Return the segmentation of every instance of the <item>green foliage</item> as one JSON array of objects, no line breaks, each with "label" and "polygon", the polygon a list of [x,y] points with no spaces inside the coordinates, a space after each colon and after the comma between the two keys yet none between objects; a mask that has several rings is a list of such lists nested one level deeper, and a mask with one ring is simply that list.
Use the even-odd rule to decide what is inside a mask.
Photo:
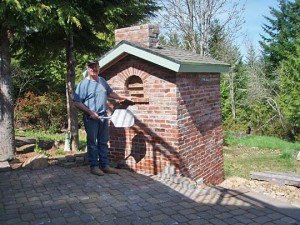
[{"label": "green foliage", "polygon": [[[55,134],[49,133],[45,131],[44,132],[31,129],[26,129],[28,130],[16,130],[15,135],[22,136],[39,139],[51,140],[64,141],[65,139],[65,134],[60,132]],[[79,130],[79,136],[81,144],[82,145],[84,145],[86,141],[86,137],[85,132],[84,130]]]},{"label": "green foliage", "polygon": [[18,60],[13,60],[11,67],[12,67],[11,72],[13,80],[14,90],[14,95],[16,100],[20,97],[24,97],[25,92],[32,92],[36,95],[42,95],[52,90],[59,94],[64,98],[65,92],[65,82],[64,78],[65,72],[64,65],[57,60],[50,61],[42,66],[35,65],[30,67],[27,65],[23,67],[23,63]]},{"label": "green foliage", "polygon": [[[113,30],[121,26],[132,25],[153,14],[158,8],[155,1],[149,0],[135,1],[137,0],[119,1],[115,0],[107,1],[96,0],[92,1],[72,1],[48,0],[42,1],[18,0],[0,1],[0,28],[1,40],[0,45],[1,55],[1,82],[8,87],[7,95],[2,98],[9,99],[4,107],[8,109],[10,115],[13,115],[12,104],[12,85],[10,74],[10,59],[15,62],[14,73],[14,81],[15,92],[17,97],[16,106],[16,124],[23,126],[41,129],[49,129],[52,133],[63,126],[65,121],[73,121],[75,124],[69,124],[70,129],[77,127],[76,112],[69,116],[73,118],[68,120],[62,116],[66,114],[62,109],[60,93],[64,84],[62,78],[66,77],[67,95],[70,100],[75,84],[75,52],[79,54],[79,63],[83,57],[98,56],[111,47]],[[32,91],[31,100],[26,100],[28,91]],[[13,127],[11,123],[11,136],[9,140],[13,139]],[[82,64],[78,65],[77,71],[82,68]],[[71,108],[69,100],[67,108]],[[11,142],[11,149],[13,149],[13,142]],[[5,67],[5,75],[2,70]],[[77,111],[67,110],[73,112]]]},{"label": "green foliage", "polygon": [[285,159],[287,159],[292,160],[293,158],[294,156],[295,158],[295,154],[293,154],[293,151],[289,150],[285,150],[281,153],[280,158]]},{"label": "green foliage", "polygon": [[284,155],[273,150],[269,150],[237,148],[231,148],[227,149],[224,155],[224,163],[225,177],[237,176],[248,179],[250,178],[250,171],[258,171],[256,172],[264,171],[268,171],[289,172],[298,173],[300,172],[299,167],[300,164],[294,158],[290,158],[290,153]]},{"label": "green foliage", "polygon": [[254,135],[244,136],[238,139],[235,135],[228,133],[225,136],[225,142],[230,146],[237,146],[252,147],[256,147],[260,149],[264,149],[279,150],[283,151],[290,150],[299,150],[300,152],[300,142],[289,142],[276,137],[262,136],[256,136]]},{"label": "green foliage", "polygon": [[225,175],[226,177],[235,176],[246,178],[250,178],[250,171],[271,171],[294,172],[299,173],[300,171],[299,163],[296,159],[296,154],[300,149],[300,142],[288,142],[275,137],[261,136],[246,136],[238,137],[231,133],[227,132],[225,136],[225,141],[229,147],[224,147],[224,163]]},{"label": "green foliage", "polygon": [[54,152],[58,155],[64,155],[65,154],[64,150],[59,149]]},{"label": "green foliage", "polygon": [[286,120],[286,126],[291,138],[295,140],[300,140],[300,80],[300,36],[294,44],[295,54],[287,54],[287,59],[282,61],[279,68],[280,84],[280,92],[278,98],[278,100],[282,109],[282,112]]},{"label": "green foliage", "polygon": [[262,36],[264,41],[260,42],[264,50],[264,54],[268,67],[268,71],[269,73],[276,69],[281,61],[287,59],[287,53],[294,54],[295,52],[294,43],[297,37],[299,37],[300,27],[300,13],[299,15],[300,7],[300,2],[297,0],[295,2],[286,0],[279,0],[279,6],[278,10],[274,8],[270,7],[270,13],[273,17],[265,17],[270,24],[264,24],[263,28],[267,36]]},{"label": "green foliage", "polygon": [[181,49],[185,48],[183,47],[178,36],[178,34],[174,33],[173,33],[166,35],[167,36],[161,35],[159,37],[159,43],[163,46],[171,46],[177,48],[183,48]]},{"label": "green foliage", "polygon": [[38,145],[38,143],[36,143],[34,150],[35,153],[39,154],[43,151],[42,150]]},{"label": "green foliage", "polygon": [[79,154],[86,152],[83,150],[75,150],[77,151],[74,153]]},{"label": "green foliage", "polygon": [[48,157],[51,155],[46,151],[41,149],[42,148],[36,147],[35,146],[34,151],[35,153],[44,155]]},{"label": "green foliage", "polygon": [[[249,50],[246,61],[246,78],[247,76],[246,96],[241,95],[242,103],[236,106],[237,116],[236,121],[231,121],[229,115],[230,111],[227,107],[231,106],[228,101],[224,106],[223,116],[225,119],[225,126],[233,124],[238,121],[238,127],[244,127],[247,123],[257,135],[263,135],[275,136],[290,140],[299,140],[300,134],[300,98],[300,88],[299,84],[300,64],[299,60],[300,56],[300,43],[299,39],[300,29],[300,1],[295,1],[279,0],[279,5],[278,9],[270,8],[271,17],[265,17],[269,23],[262,25],[266,35],[262,36],[263,40],[261,44],[263,48],[263,61],[257,57],[253,48]],[[223,97],[224,91],[221,92]]]},{"label": "green foliage", "polygon": [[66,110],[64,104],[65,100],[61,98],[61,96],[54,92],[39,96],[37,96],[31,92],[26,93],[24,98],[19,98],[16,103],[15,112],[15,124],[17,128],[20,127],[27,129],[29,128],[34,129],[39,129],[44,130],[50,132],[56,132],[64,128],[66,121]]},{"label": "green foliage", "polygon": [[12,35],[10,35],[10,53],[17,54],[21,49],[21,47],[27,37],[26,33],[29,33],[37,28],[39,24],[45,22],[45,13],[50,11],[50,7],[42,3],[35,1],[25,0],[19,1],[21,0],[13,0],[9,1],[1,1],[0,6],[0,34],[4,33],[9,30]]},{"label": "green foliage", "polygon": [[[110,1],[103,1],[98,0],[94,1],[75,1],[70,2],[66,1],[46,1],[43,3],[51,9],[44,12],[43,16],[47,19],[41,23],[37,23],[37,29],[30,30],[26,38],[26,42],[23,42],[23,51],[19,52],[24,62],[30,63],[30,65],[47,61],[57,59],[66,54],[64,50],[68,41],[72,35],[74,42],[74,49],[77,55],[88,55],[88,58],[94,58],[98,57],[113,46],[113,36],[115,28],[128,26],[135,24],[144,19],[152,15],[158,8],[155,1],[150,0],[137,1],[135,0],[121,1],[114,0]],[[65,61],[65,56],[59,60]],[[78,68],[83,68],[80,63]]]},{"label": "green foliage", "polygon": [[[213,34],[210,40],[209,41],[209,51],[210,55],[214,57],[215,59],[222,60],[226,61],[228,63],[232,63],[225,59],[226,56],[224,57],[223,51],[227,49],[227,52],[229,49],[233,49],[234,48],[229,48],[227,47],[231,45],[228,43],[230,38],[226,36],[225,32],[220,25],[218,20],[217,20],[212,23],[211,32]],[[227,57],[231,57],[233,55],[227,55]]]},{"label": "green foliage", "polygon": [[225,128],[229,127],[233,130],[243,130],[247,128],[247,121],[242,120],[244,113],[243,107],[245,105],[247,77],[245,73],[245,66],[242,60],[241,55],[237,47],[232,43],[231,39],[220,26],[219,21],[215,21],[212,25],[212,33],[214,34],[211,38],[209,44],[209,52],[212,57],[219,60],[227,63],[231,65],[229,72],[221,74],[221,88],[222,112],[223,124]]},{"label": "green foliage", "polygon": [[265,135],[281,137],[286,137],[282,129],[282,126],[279,119],[277,114],[272,107],[268,104],[266,99],[260,99],[244,108],[245,112],[245,116],[242,121],[248,121],[248,126],[250,126],[255,134],[258,135]]},{"label": "green foliage", "polygon": [[[230,127],[230,129],[235,130],[244,130],[247,128],[249,121],[249,117],[247,109],[248,105],[247,105],[245,100],[247,96],[246,97],[246,92],[247,78],[245,74],[245,66],[239,59],[239,55],[237,54],[236,63],[235,61],[233,65],[229,74],[221,74],[221,90],[222,112],[223,124],[226,128]],[[233,109],[236,115],[234,119],[233,115]]]},{"label": "green foliage", "polygon": [[25,38],[25,34],[35,23],[35,21],[40,21],[42,18],[40,12],[44,11],[41,7],[41,3],[35,1],[23,0],[22,1],[16,0],[11,0],[7,1],[0,1],[0,52],[1,58],[0,63],[1,73],[0,80],[0,86],[2,90],[0,91],[1,111],[3,114],[3,109],[6,116],[5,121],[0,121],[0,133],[5,133],[5,135],[1,135],[0,139],[1,145],[0,150],[1,160],[10,160],[15,153],[14,138],[13,111],[13,87],[10,70],[11,59],[13,55],[20,51],[20,43],[22,43]]},{"label": "green foliage", "polygon": [[[115,28],[130,25],[152,15],[154,11],[158,9],[154,1],[137,1],[133,0],[127,1],[79,1],[75,2],[61,1],[45,1],[36,5],[28,3],[30,1],[15,1],[2,2],[3,8],[3,16],[5,9],[14,7],[22,10],[14,12],[7,12],[7,14],[12,15],[11,19],[19,17],[18,21],[20,24],[20,18],[24,22],[26,29],[15,35],[19,39],[11,43],[11,48],[16,53],[13,58],[15,63],[14,70],[14,82],[15,92],[17,97],[22,96],[26,91],[31,91],[38,95],[41,95],[50,90],[62,93],[65,91],[65,79],[67,71],[66,66],[66,44],[72,34],[74,41],[74,51],[76,51],[76,59],[78,63],[76,67],[77,74],[81,74],[81,70],[89,58],[94,58],[98,57],[113,46],[114,37],[113,36]],[[22,81],[26,78],[30,78],[31,74],[33,78],[24,88]],[[37,18],[32,18],[34,14]]]},{"label": "green foliage", "polygon": [[36,131],[32,129],[28,129],[26,130],[16,130],[16,135],[21,136],[29,137],[38,139],[53,140],[58,140],[63,141],[64,139],[64,134],[57,133],[55,134],[51,134],[44,132]]},{"label": "green foliage", "polygon": [[40,148],[38,144],[39,142],[39,138],[36,138],[36,142],[34,150],[34,152],[38,154],[42,154],[48,157],[51,155],[46,151]]}]

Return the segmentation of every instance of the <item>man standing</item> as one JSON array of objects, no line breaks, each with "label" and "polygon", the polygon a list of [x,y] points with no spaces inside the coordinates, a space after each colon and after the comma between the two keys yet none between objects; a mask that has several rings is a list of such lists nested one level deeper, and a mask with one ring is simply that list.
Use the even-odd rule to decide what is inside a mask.
[{"label": "man standing", "polygon": [[80,110],[84,112],[83,120],[87,136],[87,148],[89,164],[90,164],[91,173],[100,176],[104,175],[104,173],[117,174],[118,172],[116,169],[109,167],[109,161],[107,156],[108,152],[109,131],[108,120],[100,118],[103,116],[107,116],[107,97],[119,100],[124,100],[131,101],[131,100],[119,95],[113,91],[104,78],[98,76],[100,67],[98,60],[90,60],[87,65],[87,70],[88,76],[83,79],[78,85],[75,92],[73,101],[76,107]]}]

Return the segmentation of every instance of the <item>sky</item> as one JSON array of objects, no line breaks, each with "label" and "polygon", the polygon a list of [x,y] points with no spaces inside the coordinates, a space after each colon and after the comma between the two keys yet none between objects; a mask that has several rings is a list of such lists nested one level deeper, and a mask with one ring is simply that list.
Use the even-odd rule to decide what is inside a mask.
[{"label": "sky", "polygon": [[[269,24],[267,20],[263,17],[265,16],[273,18],[270,14],[270,7],[278,8],[278,0],[234,0],[232,1],[228,0],[228,3],[237,2],[241,5],[245,2],[245,10],[242,15],[244,18],[245,22],[242,29],[235,42],[239,48],[242,55],[245,56],[247,53],[247,49],[250,43],[254,46],[258,54],[261,49],[259,43],[261,39],[260,35],[266,35],[262,28],[263,24]],[[162,27],[160,26],[162,34]]]},{"label": "sky", "polygon": [[258,51],[260,51],[260,47],[258,41],[261,40],[260,34],[265,35],[263,31],[262,26],[264,23],[268,24],[267,20],[263,17],[265,16],[270,17],[270,11],[269,7],[271,7],[278,8],[278,4],[277,0],[247,0],[245,7],[244,17],[245,19],[245,24],[244,24],[242,32],[246,34],[248,38],[239,38],[238,42],[242,55],[245,55],[247,51],[247,46],[250,42],[257,50]]}]

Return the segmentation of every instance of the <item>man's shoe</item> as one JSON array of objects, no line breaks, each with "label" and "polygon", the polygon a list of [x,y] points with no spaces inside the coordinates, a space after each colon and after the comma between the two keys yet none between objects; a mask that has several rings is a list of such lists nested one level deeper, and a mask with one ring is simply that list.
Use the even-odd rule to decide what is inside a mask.
[{"label": "man's shoe", "polygon": [[91,173],[98,176],[103,176],[104,174],[102,170],[101,171],[98,167],[94,167],[92,168],[91,169]]},{"label": "man's shoe", "polygon": [[108,166],[104,168],[101,170],[105,173],[112,174],[119,174],[118,170],[110,167]]}]

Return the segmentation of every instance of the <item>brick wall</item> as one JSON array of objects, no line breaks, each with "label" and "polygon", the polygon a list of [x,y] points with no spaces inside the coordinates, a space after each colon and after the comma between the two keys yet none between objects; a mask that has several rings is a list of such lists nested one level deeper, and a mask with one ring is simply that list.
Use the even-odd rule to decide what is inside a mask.
[{"label": "brick wall", "polygon": [[152,47],[156,46],[159,40],[158,39],[159,31],[159,27],[158,25],[154,25],[144,24],[146,25],[141,25],[130,27],[123,28],[115,30],[115,43],[117,44],[123,40],[125,40],[141,45],[145,47]]},{"label": "brick wall", "polygon": [[220,76],[217,74],[207,74],[203,73],[198,75],[192,74],[180,74],[177,79],[178,95],[178,116],[179,132],[180,136],[179,141],[179,146],[182,166],[181,170],[189,177],[195,180],[203,177],[205,182],[215,184],[221,183],[224,179],[223,160],[223,141],[222,128],[221,107],[220,84]]},{"label": "brick wall", "polygon": [[[104,72],[105,77],[116,92],[128,95],[129,93],[126,87],[126,81],[130,76],[134,75],[138,76],[142,79],[144,87],[144,98],[149,100],[147,103],[137,104],[128,107],[135,115],[135,125],[131,128],[124,129],[111,127],[110,132],[110,146],[111,150],[109,154],[111,160],[116,162],[133,170],[150,174],[156,174],[161,172],[165,165],[179,165],[178,150],[178,142],[177,115],[176,104],[177,100],[176,91],[176,79],[175,74],[163,68],[155,66],[132,56],[128,56]],[[116,103],[112,103],[116,109],[122,107]]]},{"label": "brick wall", "polygon": [[[147,62],[133,56],[128,56],[106,70],[102,74],[117,93],[129,95],[126,83],[129,77],[133,75],[140,77],[143,83],[144,98],[149,101],[127,107],[135,114],[135,125],[128,129],[110,127],[110,150],[109,154],[110,160],[121,166],[140,172],[151,174],[156,174],[161,172],[165,166],[174,165],[177,169],[177,173],[187,176],[195,180],[203,177],[205,182],[215,184],[222,182],[224,178],[222,147],[222,136],[219,79],[219,74],[178,74]],[[125,107],[115,102],[110,102],[110,108],[120,108]]]}]

